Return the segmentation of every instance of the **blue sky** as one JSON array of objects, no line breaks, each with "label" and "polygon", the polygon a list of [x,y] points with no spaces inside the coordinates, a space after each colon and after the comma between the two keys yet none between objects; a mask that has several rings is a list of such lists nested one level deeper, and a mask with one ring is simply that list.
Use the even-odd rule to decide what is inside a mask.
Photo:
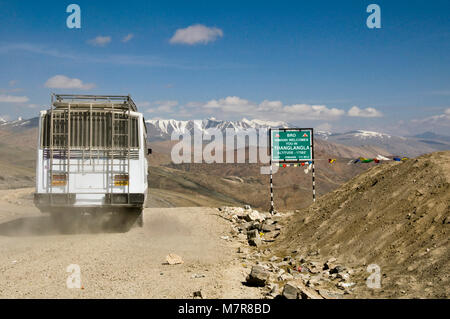
[{"label": "blue sky", "polygon": [[[235,120],[243,117],[287,121],[297,125],[339,131],[354,129],[368,129],[404,135],[427,131],[450,135],[450,1],[176,1],[45,1],[33,2],[0,0],[0,118],[33,117],[49,104],[50,92],[90,94],[131,94],[147,118],[199,119],[209,117]],[[73,2],[81,7],[81,29],[68,29],[66,7]],[[381,29],[368,29],[366,7],[373,2],[381,7]]]}]

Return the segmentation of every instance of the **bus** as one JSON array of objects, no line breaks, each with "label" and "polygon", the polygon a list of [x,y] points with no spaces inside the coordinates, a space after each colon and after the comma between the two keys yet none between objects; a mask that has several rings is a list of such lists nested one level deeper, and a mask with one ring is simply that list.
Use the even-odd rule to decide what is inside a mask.
[{"label": "bus", "polygon": [[145,121],[142,114],[137,111],[137,107],[130,96],[51,94],[51,108],[40,112],[36,173],[36,191],[34,195],[34,202],[41,212],[48,213],[57,224],[66,228],[77,224],[82,216],[88,215],[125,230],[135,223],[142,227],[143,223],[143,210],[147,196],[148,180],[148,164],[146,156],[152,152],[146,146],[147,136]]}]

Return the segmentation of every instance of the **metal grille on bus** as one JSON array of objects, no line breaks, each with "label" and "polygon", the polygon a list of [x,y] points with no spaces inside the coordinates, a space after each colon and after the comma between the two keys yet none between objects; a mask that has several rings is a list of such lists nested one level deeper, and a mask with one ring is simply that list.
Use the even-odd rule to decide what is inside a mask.
[{"label": "metal grille on bus", "polygon": [[[132,117],[130,121],[130,139],[128,139],[128,114],[124,113],[116,113],[96,111],[71,111],[70,116],[70,133],[69,131],[68,111],[53,111],[53,149],[66,149],[68,145],[68,135],[70,134],[70,149],[92,149],[107,150],[128,149],[128,140],[130,140],[129,148],[139,148],[138,127],[138,118]],[[46,148],[50,147],[50,113],[43,118],[42,129],[41,147]],[[114,114],[114,132],[112,132],[112,117]]]},{"label": "metal grille on bus", "polygon": [[[128,159],[128,150],[112,150],[114,151],[107,150],[73,150],[73,148],[70,152],[70,159],[87,159],[91,158],[96,159],[111,159],[113,155],[115,159]],[[53,159],[67,159],[67,151],[63,150],[53,150]],[[139,159],[139,149],[134,149],[130,151],[130,159],[135,160]],[[50,150],[46,149],[44,151],[44,159],[50,159]]]}]

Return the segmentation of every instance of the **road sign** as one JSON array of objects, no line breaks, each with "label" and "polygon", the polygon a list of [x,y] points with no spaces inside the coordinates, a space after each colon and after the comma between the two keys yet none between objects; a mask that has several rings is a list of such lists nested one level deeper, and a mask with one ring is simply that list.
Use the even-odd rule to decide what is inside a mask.
[{"label": "road sign", "polygon": [[312,145],[313,133],[313,129],[306,129],[292,128],[290,129],[272,129],[270,138],[271,152],[271,158],[272,162],[290,162],[313,161],[313,156]]},{"label": "road sign", "polygon": [[[305,162],[311,163],[312,173],[312,189],[313,201],[316,202],[315,181],[314,156],[313,135],[313,128],[284,128],[282,129],[269,129],[270,155],[270,194],[271,204],[270,213],[274,212],[273,180],[272,167],[273,163],[301,163],[303,166]],[[287,164],[282,164],[282,167],[291,166]]]}]

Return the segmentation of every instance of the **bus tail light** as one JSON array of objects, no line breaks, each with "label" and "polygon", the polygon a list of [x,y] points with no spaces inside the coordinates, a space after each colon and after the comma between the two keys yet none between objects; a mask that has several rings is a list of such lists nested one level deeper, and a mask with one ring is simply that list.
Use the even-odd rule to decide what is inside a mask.
[{"label": "bus tail light", "polygon": [[51,182],[52,186],[65,186],[67,183],[67,175],[65,174],[52,174],[52,177]]},{"label": "bus tail light", "polygon": [[128,186],[129,184],[129,175],[127,174],[123,174],[119,175],[114,175],[114,185],[117,186]]}]

